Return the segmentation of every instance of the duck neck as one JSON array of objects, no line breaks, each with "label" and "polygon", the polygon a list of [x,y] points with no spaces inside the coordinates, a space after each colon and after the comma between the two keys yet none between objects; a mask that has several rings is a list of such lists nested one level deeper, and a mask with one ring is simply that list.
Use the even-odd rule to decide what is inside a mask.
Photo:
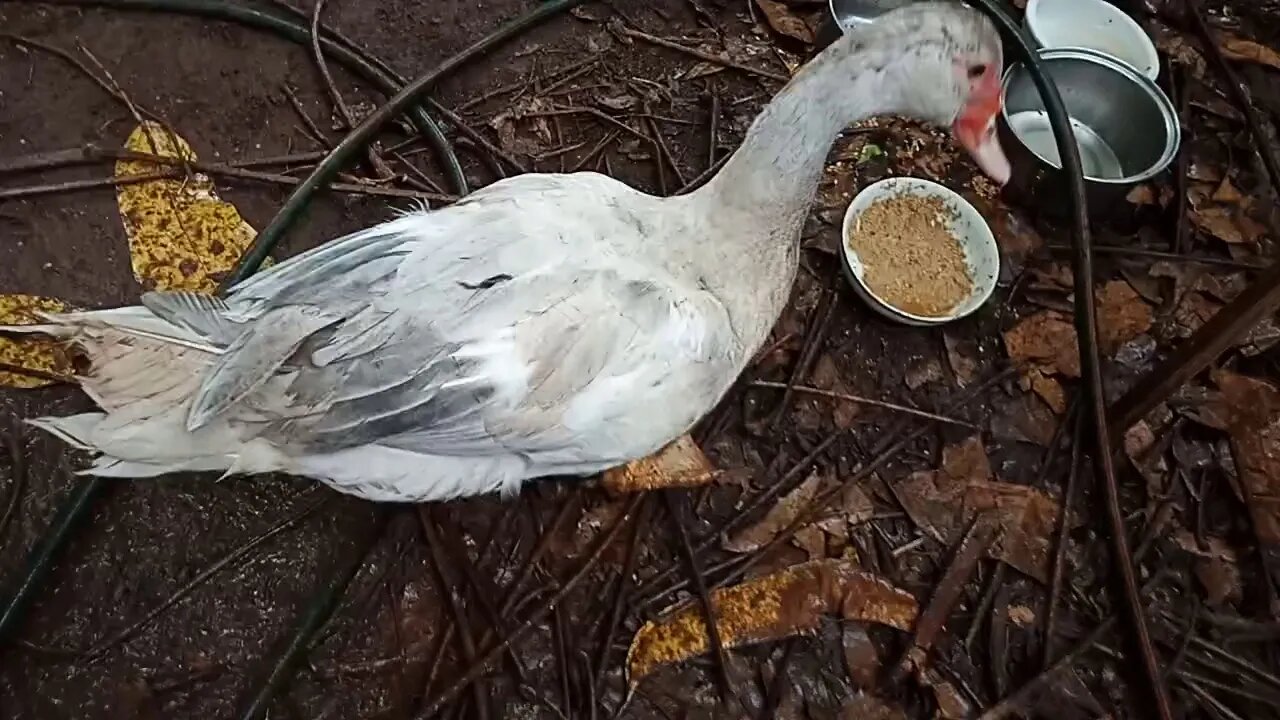
[{"label": "duck neck", "polygon": [[[766,225],[754,225],[794,233],[799,229],[814,198],[827,155],[838,134],[851,123],[864,118],[893,111],[897,103],[890,83],[883,82],[886,69],[880,52],[867,49],[862,37],[844,36],[800,70],[752,123],[741,145],[712,180],[694,194],[717,206],[717,212],[768,218]],[[773,242],[781,239],[771,232]]]}]

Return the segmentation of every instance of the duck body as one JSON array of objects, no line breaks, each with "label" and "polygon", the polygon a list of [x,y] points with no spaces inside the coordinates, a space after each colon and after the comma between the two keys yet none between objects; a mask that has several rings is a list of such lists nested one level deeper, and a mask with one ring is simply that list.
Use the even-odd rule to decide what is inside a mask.
[{"label": "duck body", "polygon": [[520,175],[492,185],[447,208],[410,213],[290,259],[244,282],[222,300],[182,293],[148,293],[141,306],[57,316],[96,363],[81,384],[106,412],[33,421],[75,445],[99,453],[90,474],[142,478],[186,470],[251,474],[281,472],[317,478],[340,490],[374,500],[415,501],[515,490],[528,478],[592,473],[650,454],[691,428],[721,397],[765,338],[790,285],[794,262],[766,287],[751,288],[763,302],[729,307],[715,290],[726,277],[706,277],[700,263],[656,240],[667,236],[710,247],[716,231],[690,197],[658,199],[598,173]]},{"label": "duck body", "polygon": [[[894,46],[870,35],[842,39],[797,75],[752,125],[741,147],[709,184],[686,196],[656,198],[598,173],[520,175],[495,183],[444,209],[413,211],[293,257],[235,286],[224,299],[184,293],[147,293],[138,306],[47,316],[45,324],[5,330],[47,333],[75,344],[90,361],[81,385],[102,411],[30,421],[96,457],[86,474],[141,478],[185,470],[248,474],[281,472],[315,478],[340,491],[379,501],[429,501],[494,492],[515,493],[524,480],[551,475],[587,475],[652,454],[687,431],[720,400],[764,342],[790,294],[797,266],[798,238],[832,140],[844,125],[866,115],[896,108],[948,121],[966,106],[965,71],[936,94],[886,92],[898,77],[948,67],[952,50],[987,59],[995,42],[993,78],[998,78],[999,45],[993,29],[969,10],[938,3],[931,12],[913,8],[875,29],[904,41],[922,34],[940,46],[941,61],[924,51],[924,69],[895,63]],[[850,98],[830,98],[832,84],[850,88]],[[976,46],[954,47],[956,33]],[[974,28],[967,39],[957,17]]]}]

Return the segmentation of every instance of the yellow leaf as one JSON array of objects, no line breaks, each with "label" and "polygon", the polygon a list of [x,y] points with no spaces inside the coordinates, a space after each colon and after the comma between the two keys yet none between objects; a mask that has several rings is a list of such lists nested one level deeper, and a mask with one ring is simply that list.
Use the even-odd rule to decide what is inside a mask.
[{"label": "yellow leaf", "polygon": [[[29,389],[43,387],[54,383],[53,377],[67,378],[73,374],[71,361],[58,342],[35,337],[12,339],[0,336],[0,364],[26,369],[47,377],[43,377],[0,370],[0,386]],[[20,294],[0,295],[0,324],[17,325],[35,324],[41,321],[32,313],[36,311],[61,312],[67,309],[65,304],[56,299]]]},{"label": "yellow leaf", "polygon": [[[848,620],[878,623],[905,631],[913,627],[919,608],[913,596],[876,576],[861,570],[851,561],[832,559],[803,563],[770,575],[752,579],[741,584],[711,591],[710,598],[720,637],[726,649],[816,631],[824,614],[837,614]],[[634,636],[627,657],[628,676],[631,687],[663,665],[675,663],[706,653],[710,648],[701,604],[694,603],[683,606],[664,618],[646,623]]]},{"label": "yellow leaf", "polygon": [[674,487],[694,487],[709,484],[717,475],[714,467],[687,433],[654,454],[606,471],[602,479],[603,486],[612,493],[620,494]]},{"label": "yellow leaf", "polygon": [[[209,177],[192,172],[188,177],[154,180],[117,186],[117,203],[129,243],[134,275],[146,289],[212,292],[256,237],[256,231],[240,215],[234,206],[219,199]],[[186,141],[160,124],[147,122],[134,129],[125,143],[126,150],[194,161],[197,157]],[[160,169],[153,163],[137,160],[119,160],[114,168],[117,177],[153,173]]]},{"label": "yellow leaf", "polygon": [[1226,58],[1233,60],[1256,63],[1280,70],[1280,53],[1269,47],[1231,34],[1219,32],[1219,46]]}]

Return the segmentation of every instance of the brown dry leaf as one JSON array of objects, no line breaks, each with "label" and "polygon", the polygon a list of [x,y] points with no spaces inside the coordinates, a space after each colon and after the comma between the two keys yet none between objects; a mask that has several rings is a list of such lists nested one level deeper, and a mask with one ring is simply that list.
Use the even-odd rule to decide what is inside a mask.
[{"label": "brown dry leaf", "polygon": [[[206,293],[215,290],[220,279],[230,272],[256,236],[256,231],[240,215],[235,206],[219,199],[210,178],[199,173],[183,178],[153,180],[116,186],[118,208],[129,244],[133,270],[136,278],[146,289],[177,290]],[[158,123],[148,121],[136,127],[126,141],[125,150],[195,161],[197,156],[185,140]],[[155,172],[156,166],[150,162],[134,160],[118,160],[115,165],[116,178]]]},{"label": "brown dry leaf", "polygon": [[1280,388],[1270,382],[1225,370],[1213,372],[1214,381],[1221,391],[1224,406],[1222,415],[1227,418],[1233,456],[1246,502],[1264,557],[1280,554]]},{"label": "brown dry leaf", "polygon": [[1242,595],[1242,584],[1236,551],[1222,538],[1210,536],[1204,539],[1206,547],[1202,548],[1194,535],[1183,528],[1174,534],[1174,540],[1180,548],[1196,557],[1194,569],[1197,578],[1205,590],[1207,603],[1211,606],[1221,606],[1224,602],[1239,600]]},{"label": "brown dry leaf", "polygon": [[1232,245],[1255,243],[1266,234],[1266,228],[1245,214],[1242,208],[1216,205],[1210,206],[1193,207],[1190,218],[1193,224],[1222,241]]},{"label": "brown dry leaf", "polygon": [[1108,356],[1114,355],[1125,343],[1149,330],[1155,317],[1152,309],[1126,281],[1117,280],[1106,283],[1096,295],[1100,352]]},{"label": "brown dry leaf", "polygon": [[686,434],[677,439],[654,455],[605,471],[601,484],[612,493],[628,493],[672,487],[695,487],[708,484],[716,479],[718,472],[690,436]]},{"label": "brown dry leaf", "polygon": [[932,357],[912,359],[905,372],[904,381],[909,389],[915,390],[928,383],[942,380],[944,376],[942,367],[937,359]]},{"label": "brown dry leaf", "polygon": [[1149,183],[1144,183],[1136,186],[1127,193],[1126,199],[1132,204],[1141,206],[1146,205],[1157,205],[1157,197],[1154,188]]},{"label": "brown dry leaf", "polygon": [[979,437],[975,436],[945,448],[939,470],[914,473],[893,487],[895,495],[913,522],[944,544],[955,544],[974,518],[982,514],[992,518],[1001,531],[987,551],[988,556],[1002,561],[1044,583],[1049,573],[1050,555],[1059,509],[1058,503],[1043,492],[1029,487],[995,481],[985,449]]},{"label": "brown dry leaf", "polygon": [[995,412],[990,419],[990,428],[993,436],[1000,439],[1034,444],[1047,447],[1050,443],[1059,423],[1058,418],[1044,401],[1034,394],[1021,394],[1011,398],[996,401]]},{"label": "brown dry leaf", "polygon": [[811,525],[799,529],[794,533],[792,543],[806,553],[806,559],[810,561],[821,559],[827,556],[826,547],[826,533],[816,525]]},{"label": "brown dry leaf", "polygon": [[1211,199],[1217,202],[1231,204],[1241,204],[1245,199],[1244,195],[1239,192],[1230,181],[1229,178],[1224,177],[1221,182],[1212,194]]},{"label": "brown dry leaf", "polygon": [[[824,560],[800,564],[774,574],[712,591],[710,599],[720,637],[727,649],[759,642],[770,641],[816,631],[824,615],[835,614],[847,620],[881,624],[905,631],[913,627],[919,608],[914,596],[845,560]],[[691,603],[641,627],[633,638],[627,657],[628,679],[632,687],[661,666],[680,662],[706,653],[709,649],[706,626],[700,604]]]},{"label": "brown dry leaf", "polygon": [[840,711],[839,720],[906,720],[906,715],[900,708],[888,705],[883,701],[873,696],[860,693],[844,704]]},{"label": "brown dry leaf", "polygon": [[1148,423],[1144,419],[1130,427],[1125,433],[1123,443],[1125,453],[1133,466],[1146,482],[1148,497],[1159,497],[1165,493],[1164,481],[1168,465],[1162,454],[1154,452],[1157,444],[1157,437]]},{"label": "brown dry leaf", "polygon": [[1221,309],[1222,305],[1214,301],[1201,292],[1187,292],[1181,298],[1172,315],[1179,328],[1181,337],[1188,337],[1206,323]]},{"label": "brown dry leaf", "polygon": [[1021,367],[1038,369],[1043,372],[1060,374],[1073,378],[1080,377],[1081,370],[1074,326],[1061,314],[1052,310],[1044,310],[1021,320],[1018,324],[1004,333],[1005,348],[1013,362]]},{"label": "brown dry leaf", "polygon": [[1206,67],[1204,58],[1198,46],[1180,33],[1162,26],[1154,28],[1157,48],[1168,55],[1173,62],[1183,65],[1190,69],[1196,77],[1202,76]]},{"label": "brown dry leaf", "polygon": [[1231,60],[1249,62],[1263,65],[1280,70],[1280,55],[1272,48],[1244,38],[1220,31],[1217,34],[1218,44],[1224,56]]},{"label": "brown dry leaf", "polygon": [[957,379],[958,385],[963,388],[976,381],[979,375],[979,363],[961,347],[963,340],[952,334],[944,331],[943,336],[949,364]]},{"label": "brown dry leaf", "polygon": [[966,521],[988,512],[998,519],[1001,531],[987,552],[988,556],[1002,561],[1042,583],[1048,583],[1055,530],[1058,522],[1059,506],[1055,500],[1043,492],[1030,487],[1000,482],[975,481],[970,483],[964,498],[964,514]]},{"label": "brown dry leaf", "polygon": [[783,3],[776,0],[755,0],[756,4],[762,11],[769,25],[777,32],[808,44],[813,44],[815,38],[813,31],[801,18],[797,16]]},{"label": "brown dry leaf", "polygon": [[1044,246],[1044,239],[1029,222],[1002,202],[994,202],[992,212],[983,214],[992,219],[992,231],[1000,245],[1000,250],[1015,270],[1023,266],[1024,261]]},{"label": "brown dry leaf", "polygon": [[1036,370],[1029,370],[1023,378],[1029,385],[1030,389],[1034,392],[1058,415],[1064,414],[1068,406],[1066,391],[1056,379],[1045,375]]},{"label": "brown dry leaf", "polygon": [[760,521],[726,539],[723,544],[724,549],[732,552],[743,553],[753,552],[769,543],[784,529],[793,522],[810,503],[817,493],[822,477],[815,471],[799,486],[781,498],[766,514]]},{"label": "brown dry leaf", "polygon": [[927,659],[919,656],[923,653],[917,648],[912,651],[912,657],[915,666],[917,679],[920,684],[932,690],[938,706],[937,717],[946,720],[969,720],[973,715],[973,707],[969,700],[948,680],[935,668],[927,664]]},{"label": "brown dry leaf", "polygon": [[[52,340],[35,336],[9,339],[0,335],[0,363],[33,371],[45,375],[61,378],[70,378],[74,373],[71,360],[64,350],[62,345]],[[64,312],[69,308],[58,299],[22,294],[0,295],[0,325],[29,325],[41,322],[34,312]],[[56,380],[0,370],[0,386],[27,389],[37,388],[54,384]]]},{"label": "brown dry leaf", "polygon": [[1007,607],[1007,613],[1010,621],[1019,627],[1024,628],[1029,626],[1036,622],[1036,615],[1033,609],[1024,605],[1011,605]]}]

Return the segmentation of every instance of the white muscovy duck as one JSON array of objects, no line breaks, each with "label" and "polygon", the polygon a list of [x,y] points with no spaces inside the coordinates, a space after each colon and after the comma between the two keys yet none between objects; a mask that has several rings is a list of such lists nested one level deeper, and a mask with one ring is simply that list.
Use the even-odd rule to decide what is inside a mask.
[{"label": "white muscovy duck", "polygon": [[656,198],[598,173],[526,174],[494,183],[441,210],[409,213],[289,259],[236,286],[225,298],[170,292],[147,293],[139,306],[44,316],[42,325],[3,329],[52,335],[73,343],[90,363],[81,385],[102,411],[29,421],[97,457],[86,475],[142,478],[180,471],[221,471],[224,475],[280,472],[311,477],[343,492],[378,501],[430,501],[497,491],[514,494],[526,479],[555,475],[587,475],[650,455],[687,431],[721,399],[765,340],[789,296],[797,268],[798,239],[830,147],[842,128],[871,115],[895,113],[947,125],[989,175],[1004,183],[1010,170],[993,132],[1000,103],[1001,44],[990,21],[955,2],[924,2],[894,11],[843,36],[801,69],[752,124],[742,145],[711,182],[687,196]]}]

